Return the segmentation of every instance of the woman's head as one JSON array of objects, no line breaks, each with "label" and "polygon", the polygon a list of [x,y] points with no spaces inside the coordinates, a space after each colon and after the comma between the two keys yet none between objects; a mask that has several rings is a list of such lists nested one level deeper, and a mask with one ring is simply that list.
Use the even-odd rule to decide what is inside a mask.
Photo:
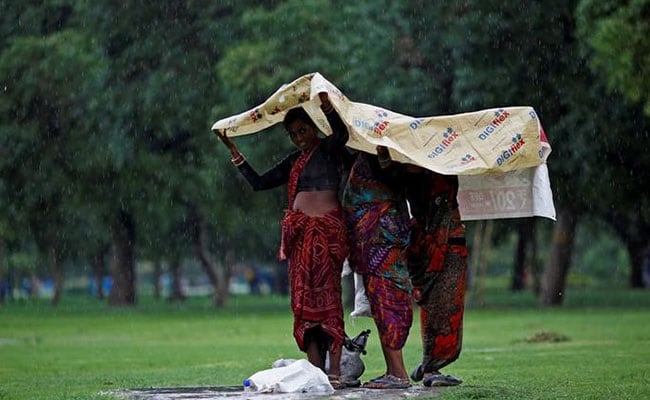
[{"label": "woman's head", "polygon": [[293,143],[302,150],[305,150],[310,148],[317,143],[318,135],[318,128],[306,111],[301,106],[288,111],[283,122],[286,129]]},{"label": "woman's head", "polygon": [[316,129],[316,125],[311,118],[307,112],[301,107],[295,107],[297,108],[290,109],[285,116],[283,122],[286,130],[288,130],[291,123],[298,120],[311,125]]}]

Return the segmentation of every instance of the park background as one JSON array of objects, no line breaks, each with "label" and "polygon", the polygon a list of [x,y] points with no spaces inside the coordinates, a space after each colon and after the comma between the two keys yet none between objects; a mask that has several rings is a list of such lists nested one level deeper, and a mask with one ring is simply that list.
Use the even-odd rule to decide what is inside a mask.
[{"label": "park background", "polygon": [[[616,357],[604,359],[601,348],[567,365],[572,370],[596,362],[613,369],[612,358],[633,359],[648,348],[648,296],[650,253],[649,171],[650,127],[650,0],[525,1],[223,1],[111,2],[49,0],[0,3],[0,333],[0,359],[14,360],[13,354],[29,354],[18,363],[0,365],[0,397],[11,398],[39,381],[33,366],[56,329],[44,321],[75,327],[67,318],[108,317],[109,332],[149,318],[240,316],[267,307],[288,316],[286,266],[276,261],[280,218],[286,197],[283,189],[254,194],[230,164],[229,155],[209,130],[213,122],[261,103],[281,85],[309,72],[320,72],[353,101],[370,103],[412,116],[444,115],[502,106],[529,105],[536,109],[553,150],[548,163],[558,221],[534,218],[468,222],[470,274],[466,341],[496,339],[480,323],[490,313],[515,308],[523,321],[536,315],[551,319],[567,312],[576,319],[601,309],[606,315],[584,323],[603,327],[600,342],[625,337],[604,327],[616,326],[635,340],[616,347]],[[260,170],[272,165],[292,148],[280,126],[269,133],[237,139],[243,153]],[[112,386],[179,384],[236,384],[250,364],[221,379],[154,380],[117,380]],[[604,368],[593,384],[622,379],[628,389],[648,378],[647,369],[610,378]],[[541,364],[539,374],[551,374],[545,385],[553,386],[556,365]],[[490,387],[494,377],[482,371],[472,385]],[[274,341],[292,350],[292,339],[280,331]],[[460,372],[473,371],[471,352]],[[542,399],[541,390],[514,395]],[[346,278],[346,301],[350,306],[350,278]],[[574,337],[550,322],[551,331]],[[515,365],[499,365],[516,376]],[[211,329],[205,329],[207,337],[222,337]],[[237,308],[241,300],[258,306]],[[410,341],[417,350],[415,326]],[[130,368],[116,360],[113,369]],[[540,327],[515,339],[542,332]],[[80,393],[97,393],[92,385]],[[483,392],[463,394],[477,399]],[[631,369],[635,363],[616,361]]]}]

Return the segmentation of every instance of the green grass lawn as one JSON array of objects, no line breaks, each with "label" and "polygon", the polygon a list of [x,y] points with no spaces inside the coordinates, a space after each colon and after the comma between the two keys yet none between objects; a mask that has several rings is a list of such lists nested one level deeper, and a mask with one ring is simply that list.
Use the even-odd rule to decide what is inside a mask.
[{"label": "green grass lawn", "polygon": [[[207,298],[193,298],[182,304],[171,304],[144,297],[135,308],[114,309],[92,299],[67,297],[56,309],[43,302],[16,302],[0,306],[0,399],[70,399],[113,398],[103,393],[132,388],[239,385],[243,379],[257,371],[268,368],[276,358],[300,358],[291,333],[292,322],[287,298],[238,296],[232,298],[224,310],[214,310]],[[570,290],[564,307],[546,309],[536,307],[533,296],[527,293],[511,294],[501,289],[487,288],[478,308],[475,295],[469,296],[465,322],[464,349],[459,360],[447,368],[447,372],[465,379],[462,385],[444,390],[439,399],[643,399],[650,396],[650,291],[578,289]],[[383,373],[383,362],[375,329],[370,319],[346,321],[348,334],[354,335],[366,327],[371,329],[364,380]],[[414,368],[420,357],[419,325],[416,320],[404,353],[408,369]]]}]

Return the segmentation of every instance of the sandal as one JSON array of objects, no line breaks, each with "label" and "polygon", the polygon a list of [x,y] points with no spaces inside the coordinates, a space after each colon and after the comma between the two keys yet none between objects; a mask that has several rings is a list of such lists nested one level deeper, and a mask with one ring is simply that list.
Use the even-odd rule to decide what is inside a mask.
[{"label": "sandal", "polygon": [[449,375],[445,375],[438,372],[434,373],[428,373],[424,375],[423,381],[423,385],[427,387],[453,386],[456,386],[462,383],[462,380],[453,376]]},{"label": "sandal", "polygon": [[373,379],[365,383],[361,386],[362,388],[377,389],[405,389],[411,387],[410,382],[408,378],[399,378],[395,376],[391,375],[385,375],[380,377]]},{"label": "sandal", "polygon": [[377,380],[381,380],[385,378],[386,376],[386,374],[383,374],[383,375],[370,379],[369,382],[373,382]]},{"label": "sandal", "polygon": [[330,385],[334,388],[332,389],[337,390],[345,389],[348,386],[342,381],[341,381],[339,376],[337,375],[328,375],[327,374]]},{"label": "sandal", "polygon": [[424,371],[424,366],[421,364],[413,370],[410,376],[413,381],[418,382],[422,380],[424,376],[425,372]]},{"label": "sandal", "polygon": [[357,388],[361,386],[361,381],[358,379],[346,379],[346,377],[341,376],[340,381],[344,384],[346,388]]}]

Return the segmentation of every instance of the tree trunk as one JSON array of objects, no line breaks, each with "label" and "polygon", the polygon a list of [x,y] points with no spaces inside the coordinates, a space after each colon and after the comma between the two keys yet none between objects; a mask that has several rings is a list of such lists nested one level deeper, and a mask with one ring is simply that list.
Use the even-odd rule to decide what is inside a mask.
[{"label": "tree trunk", "polygon": [[[278,261],[274,264],[275,278],[275,292],[283,296],[289,296],[289,285],[290,287],[289,279],[287,261],[282,262]],[[352,282],[352,287],[354,287],[353,275],[351,278]]]},{"label": "tree trunk", "polygon": [[472,249],[472,256],[470,281],[472,282],[474,298],[473,303],[482,308],[485,304],[485,277],[487,273],[487,264],[491,245],[490,245],[493,228],[493,221],[489,220],[485,221],[482,220],[477,223],[474,235]]},{"label": "tree trunk", "polygon": [[468,281],[468,286],[474,290],[476,285],[477,269],[479,262],[479,257],[481,253],[482,248],[481,244],[483,235],[483,231],[485,230],[485,221],[481,220],[476,222],[474,226],[474,234],[472,239],[471,252],[471,261],[469,262]]},{"label": "tree trunk", "polygon": [[626,243],[630,259],[631,267],[629,281],[630,288],[646,288],[646,283],[644,277],[644,268],[650,261],[650,245],[644,240],[637,240],[633,241],[629,240]]},{"label": "tree trunk", "polygon": [[171,301],[185,300],[186,297],[183,291],[182,284],[182,278],[181,263],[179,257],[174,257],[170,262],[171,284],[171,288],[168,300]]},{"label": "tree trunk", "polygon": [[519,221],[517,226],[518,232],[518,240],[516,250],[515,260],[511,286],[511,291],[520,291],[526,288],[526,277],[528,261],[530,255],[528,251],[531,243],[534,239],[534,220],[531,218],[527,218]]},{"label": "tree trunk", "polygon": [[[40,296],[41,284],[39,277],[35,271],[30,274],[30,284],[31,290],[30,295],[30,299],[36,299]],[[62,294],[63,278],[61,278],[61,288],[60,290]],[[55,290],[56,288],[56,281],[58,278],[56,278],[56,272],[55,275]],[[52,299],[52,303],[54,303],[54,299]],[[58,305],[58,298],[56,302]],[[59,294],[59,298],[62,296]],[[55,305],[57,304],[52,304]]]},{"label": "tree trunk", "polygon": [[107,303],[112,306],[128,306],[135,305],[136,299],[135,250],[135,227],[131,215],[124,210],[121,210],[116,224],[113,231],[113,240],[111,264],[111,271],[113,282]]},{"label": "tree trunk", "polygon": [[222,267],[217,269],[217,271],[219,278],[218,292],[219,294],[219,303],[222,307],[226,303],[229,297],[229,286],[230,278],[232,275],[232,266],[236,264],[235,253],[231,250],[227,250],[222,258],[221,263]]},{"label": "tree trunk", "polygon": [[7,273],[8,271],[6,264],[5,242],[2,240],[0,240],[0,305],[4,303],[5,297],[6,295],[8,298],[8,289],[9,289]]},{"label": "tree trunk", "polygon": [[[54,306],[58,305],[62,296],[63,291],[64,279],[64,271],[61,259],[56,249],[52,248],[49,251],[49,261],[54,280],[54,287],[53,296],[51,300],[51,305]],[[35,285],[31,285],[33,286],[32,292],[35,294],[37,289]]]},{"label": "tree trunk", "polygon": [[550,253],[544,273],[541,297],[539,302],[543,305],[557,306],[563,303],[566,281],[566,277],[571,264],[573,246],[577,221],[576,215],[569,209],[564,208],[559,210],[554,230]]},{"label": "tree trunk", "polygon": [[606,218],[608,222],[618,234],[625,245],[627,249],[630,260],[630,267],[629,284],[630,288],[643,288],[647,286],[646,280],[649,277],[644,277],[644,269],[650,262],[650,243],[647,238],[650,237],[650,226],[647,225],[637,220],[631,220],[627,215],[614,212]]},{"label": "tree trunk", "polygon": [[105,297],[104,289],[103,287],[104,277],[106,273],[106,257],[109,251],[109,246],[102,246],[102,248],[93,256],[91,261],[93,270],[93,278],[95,283],[96,291],[96,297],[99,299],[104,299]]},{"label": "tree trunk", "polygon": [[541,269],[538,260],[538,247],[536,237],[533,231],[533,238],[531,242],[530,267],[530,272],[532,279],[532,289],[535,297],[539,297],[541,293]]},{"label": "tree trunk", "polygon": [[154,265],[154,269],[152,278],[153,290],[153,297],[157,300],[161,298],[162,294],[161,280],[162,272],[162,261],[157,259]]},{"label": "tree trunk", "polygon": [[194,252],[209,280],[213,288],[213,302],[216,307],[223,307],[227,301],[228,295],[228,275],[226,271],[219,269],[213,259],[207,246],[207,230],[205,218],[202,211],[197,206],[190,206],[189,215],[190,213],[190,224],[192,233]]}]

